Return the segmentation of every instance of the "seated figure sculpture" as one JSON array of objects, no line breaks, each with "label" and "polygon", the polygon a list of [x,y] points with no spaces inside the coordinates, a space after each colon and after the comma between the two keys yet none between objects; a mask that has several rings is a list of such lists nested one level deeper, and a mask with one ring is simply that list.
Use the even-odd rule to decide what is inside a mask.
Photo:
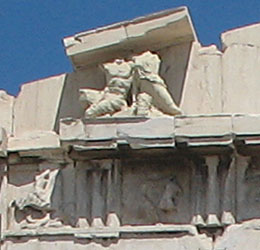
[{"label": "seated figure sculpture", "polygon": [[[80,89],[80,97],[79,99],[85,111],[85,118],[93,118],[105,115],[128,116],[138,115],[139,116],[156,116],[165,114],[168,115],[174,115],[181,114],[181,110],[176,105],[167,89],[167,87],[164,81],[159,75],[160,59],[157,55],[148,51],[140,55],[132,57],[132,59],[128,61],[117,59],[111,63],[106,63],[102,65],[102,68],[105,73],[107,86],[101,91],[90,89]],[[132,95],[132,106],[128,108],[127,100],[130,90]]]}]

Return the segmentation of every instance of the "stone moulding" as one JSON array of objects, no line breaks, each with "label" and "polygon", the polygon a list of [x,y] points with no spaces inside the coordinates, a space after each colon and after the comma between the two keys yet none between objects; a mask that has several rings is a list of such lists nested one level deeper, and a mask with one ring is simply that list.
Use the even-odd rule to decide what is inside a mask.
[{"label": "stone moulding", "polygon": [[106,227],[98,229],[98,228],[81,229],[71,228],[63,229],[59,228],[58,230],[49,228],[45,229],[30,230],[14,231],[5,231],[2,235],[1,239],[3,240],[7,238],[16,237],[21,237],[44,236],[53,236],[72,235],[78,238],[87,238],[91,239],[96,238],[119,238],[121,234],[135,234],[140,235],[149,233],[158,234],[166,233],[171,234],[181,234],[198,235],[196,227],[191,225],[166,225],[160,224],[162,225],[146,226],[124,226],[116,228],[112,228]]},{"label": "stone moulding", "polygon": [[[144,117],[123,117],[88,119],[76,119],[68,118],[60,120],[60,129],[59,134],[51,133],[51,136],[45,133],[43,137],[37,135],[36,142],[33,136],[17,138],[7,138],[3,132],[1,157],[6,158],[8,153],[14,153],[18,152],[21,157],[31,156],[47,158],[53,153],[55,155],[62,155],[64,150],[67,151],[70,145],[74,150],[79,152],[101,150],[117,151],[120,146],[128,145],[133,149],[164,148],[175,148],[179,145],[186,145],[192,148],[203,148],[209,146],[217,146],[228,147],[233,144],[238,145],[247,145],[256,146],[260,144],[260,134],[259,130],[260,120],[260,115],[228,114],[217,114],[215,115],[193,115],[170,117],[161,117],[148,119]],[[22,145],[22,141],[27,142]]]},{"label": "stone moulding", "polygon": [[100,63],[115,58],[123,57],[131,53],[132,50],[139,53],[148,49],[155,51],[171,45],[187,42],[197,41],[197,37],[194,30],[188,11],[186,7],[180,7],[180,8],[164,11],[158,13],[135,19],[131,21],[127,21],[77,34],[71,37],[68,37],[63,40],[66,52],[70,58],[74,67],[79,69],[84,67],[88,64]]},{"label": "stone moulding", "polygon": [[68,145],[73,145],[73,149],[78,152],[83,151],[87,151],[96,149],[103,150],[115,150],[122,145],[128,144],[133,149],[157,148],[164,147],[174,148],[178,144],[183,144],[193,148],[198,148],[208,146],[220,146],[227,147],[240,140],[243,144],[250,145],[255,145],[260,144],[260,135],[258,123],[260,122],[260,115],[253,115],[227,114],[225,115],[213,115],[187,116],[165,117],[148,119],[135,117],[129,124],[129,118],[119,118],[105,119],[107,118],[84,120],[61,120],[60,131],[60,139],[63,146]]}]

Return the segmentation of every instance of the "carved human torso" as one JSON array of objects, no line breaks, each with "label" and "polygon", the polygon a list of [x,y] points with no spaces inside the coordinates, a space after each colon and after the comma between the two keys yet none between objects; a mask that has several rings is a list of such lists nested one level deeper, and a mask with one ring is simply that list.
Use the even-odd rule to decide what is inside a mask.
[{"label": "carved human torso", "polygon": [[125,97],[127,94],[131,86],[132,78],[131,74],[132,68],[132,62],[127,62],[123,60],[118,60],[118,59],[111,63],[109,63],[103,64],[103,69],[105,73],[106,77],[107,86],[105,90],[105,92],[107,92],[117,94],[121,94]]}]

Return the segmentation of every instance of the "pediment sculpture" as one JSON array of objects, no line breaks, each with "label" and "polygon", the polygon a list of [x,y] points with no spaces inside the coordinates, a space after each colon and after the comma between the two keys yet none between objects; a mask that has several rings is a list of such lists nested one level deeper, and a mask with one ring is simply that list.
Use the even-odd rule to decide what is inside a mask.
[{"label": "pediment sculpture", "polygon": [[80,89],[80,95],[79,100],[85,111],[85,118],[94,118],[108,115],[109,116],[153,116],[170,115],[172,116],[181,114],[181,110],[175,103],[171,96],[163,79],[159,76],[160,60],[158,55],[147,51],[140,55],[134,56],[129,60],[117,59],[110,63],[104,63],[101,67],[105,74],[106,78],[106,86],[102,91],[87,88],[83,89]]}]

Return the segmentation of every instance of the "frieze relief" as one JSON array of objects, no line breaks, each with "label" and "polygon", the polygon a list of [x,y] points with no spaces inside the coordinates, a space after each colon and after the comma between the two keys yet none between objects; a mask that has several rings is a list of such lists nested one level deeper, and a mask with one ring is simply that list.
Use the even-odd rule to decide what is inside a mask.
[{"label": "frieze relief", "polygon": [[133,225],[147,224],[152,225],[158,223],[163,223],[172,224],[177,222],[180,223],[185,223],[185,221],[189,221],[190,215],[189,202],[190,198],[190,188],[188,184],[190,180],[191,175],[189,166],[184,163],[183,159],[174,158],[168,161],[162,160],[159,162],[155,160],[151,161],[125,161],[122,176],[122,203],[123,201],[121,217],[123,224],[135,224]]},{"label": "frieze relief", "polygon": [[30,179],[24,179],[20,184],[19,177],[20,171],[12,171],[10,174],[9,192],[14,192],[11,190],[16,190],[16,198],[9,202],[8,212],[9,230],[47,228],[76,228],[101,227],[108,225],[120,224],[118,217],[114,214],[119,211],[120,198],[118,200],[120,189],[120,174],[118,170],[117,162],[112,160],[101,160],[97,161],[85,161],[76,163],[76,165],[69,164],[66,166],[62,165],[58,165],[54,168],[45,168],[39,171],[39,166],[29,167],[27,171]]},{"label": "frieze relief", "polygon": [[[211,156],[189,155],[167,157],[163,161],[152,157],[152,161],[136,159],[115,159],[79,161],[71,164],[47,168],[28,168],[28,176],[32,176],[26,181],[20,182],[18,172],[12,170],[9,174],[9,189],[17,185],[16,198],[9,202],[8,214],[10,223],[7,229],[66,228],[102,228],[112,225],[154,225],[159,223],[168,224],[187,224],[191,223],[199,227],[219,227],[247,219],[252,215],[259,216],[257,208],[259,204],[259,159],[241,156],[237,154],[224,157],[215,155]],[[239,168],[241,175],[236,175]],[[246,202],[247,206],[242,205]]]},{"label": "frieze relief", "polygon": [[55,184],[57,175],[60,169],[46,169],[40,173],[35,176],[35,180],[33,184],[33,191],[28,193],[23,197],[18,198],[12,201],[10,205],[10,208],[13,212],[14,217],[16,222],[20,225],[21,228],[27,228],[31,229],[41,227],[46,227],[50,226],[57,227],[63,226],[61,222],[57,220],[52,220],[51,217],[53,210],[51,202],[51,198]]}]

